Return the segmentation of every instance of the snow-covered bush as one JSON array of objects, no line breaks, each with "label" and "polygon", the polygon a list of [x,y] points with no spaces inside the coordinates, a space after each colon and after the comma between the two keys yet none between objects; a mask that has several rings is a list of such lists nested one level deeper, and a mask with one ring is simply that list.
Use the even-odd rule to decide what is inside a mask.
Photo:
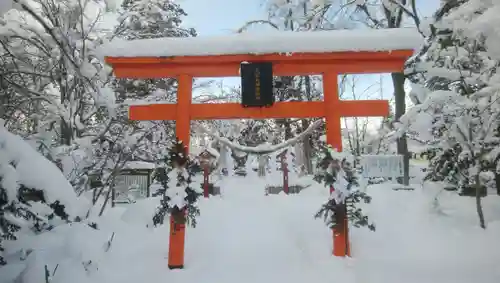
[{"label": "snow-covered bush", "polygon": [[345,217],[356,227],[367,227],[374,232],[375,225],[369,222],[368,218],[358,206],[361,201],[365,203],[370,203],[371,199],[366,193],[359,190],[358,176],[356,171],[352,166],[349,156],[334,151],[330,146],[323,149],[323,155],[317,166],[317,172],[314,178],[317,182],[324,183],[326,187],[332,188],[329,200],[322,206],[315,216],[317,218],[323,218],[328,226],[338,231],[342,231]]},{"label": "snow-covered bush", "polygon": [[165,164],[169,164],[164,168],[157,170],[156,177],[161,184],[163,189],[158,190],[156,195],[163,195],[163,196],[153,218],[153,225],[159,225],[163,224],[166,215],[171,215],[177,223],[183,224],[188,221],[194,228],[196,225],[196,217],[201,214],[197,205],[197,200],[202,194],[201,184],[195,175],[199,170],[199,164],[187,154],[187,148],[182,141],[178,140],[170,149],[168,157],[165,158]]},{"label": "snow-covered bush", "polygon": [[52,163],[40,154],[21,138],[9,132],[0,124],[0,264],[6,263],[2,255],[3,249],[1,245],[4,240],[15,240],[18,232],[25,232],[40,233],[44,231],[51,230],[54,226],[71,221],[82,212],[83,204],[79,202],[73,188],[56,165]]}]

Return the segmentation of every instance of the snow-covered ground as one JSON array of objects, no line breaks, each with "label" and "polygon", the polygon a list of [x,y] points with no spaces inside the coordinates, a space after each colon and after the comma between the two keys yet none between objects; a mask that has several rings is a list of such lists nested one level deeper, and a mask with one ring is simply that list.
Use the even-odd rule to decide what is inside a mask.
[{"label": "snow-covered ground", "polygon": [[374,234],[363,230],[354,230],[352,234],[353,254],[356,259],[355,267],[357,282],[369,283],[388,282],[423,283],[500,282],[500,269],[497,264],[500,259],[500,247],[495,243],[500,235],[500,197],[494,196],[484,199],[485,212],[488,217],[488,228],[485,232],[479,227],[473,198],[459,197],[452,193],[440,192],[439,203],[433,201],[439,191],[429,186],[415,191],[394,191],[381,184],[368,188],[373,198],[372,204],[366,206],[367,213],[377,223],[377,230]]},{"label": "snow-covered ground", "polygon": [[[0,283],[7,283],[27,265],[31,267],[24,274],[24,283],[44,282],[44,265],[54,275],[51,283],[149,283],[164,282],[187,283],[254,283],[303,282],[410,283],[500,283],[500,248],[498,244],[500,233],[500,197],[488,197],[484,202],[488,225],[487,231],[480,229],[476,219],[473,199],[441,194],[439,207],[433,201],[436,190],[429,187],[412,191],[393,191],[388,184],[369,186],[368,191],[373,197],[373,203],[364,207],[377,226],[377,232],[351,228],[353,259],[342,259],[331,256],[332,243],[331,233],[321,220],[315,220],[312,216],[329,195],[323,186],[312,186],[297,195],[264,195],[263,184],[256,180],[235,177],[224,180],[222,196],[200,201],[201,214],[196,229],[190,228],[187,232],[185,270],[171,270],[167,269],[168,227],[146,228],[159,199],[147,199],[132,205],[112,209],[98,221],[100,230],[95,230],[83,224],[60,227],[37,237],[24,237],[7,245],[8,252],[16,251],[16,247],[31,246],[36,250],[25,261],[14,263],[12,254],[9,265],[0,269]],[[105,252],[107,242],[115,232],[109,251]]]}]

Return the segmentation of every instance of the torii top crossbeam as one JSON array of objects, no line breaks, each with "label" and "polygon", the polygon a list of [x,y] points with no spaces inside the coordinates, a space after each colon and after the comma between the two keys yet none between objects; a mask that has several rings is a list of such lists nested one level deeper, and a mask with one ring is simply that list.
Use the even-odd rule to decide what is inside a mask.
[{"label": "torii top crossbeam", "polygon": [[412,54],[412,50],[423,42],[420,34],[413,29],[403,28],[397,29],[363,30],[345,30],[306,32],[271,32],[260,34],[234,34],[225,36],[180,38],[165,38],[128,41],[124,40],[114,40],[103,48],[100,53],[106,55],[106,62],[113,66],[116,77],[141,78],[150,78],[173,77],[183,74],[195,77],[215,77],[238,76],[240,63],[246,61],[258,62],[262,61],[273,62],[273,74],[278,76],[291,75],[305,75],[320,74],[333,70],[339,73],[381,73],[401,70],[404,61]]},{"label": "torii top crossbeam", "polygon": [[[189,120],[206,119],[222,119],[251,118],[255,119],[292,117],[296,118],[317,117],[327,117],[327,141],[341,150],[340,117],[371,116],[387,116],[389,112],[388,101],[374,100],[348,101],[338,99],[338,74],[347,73],[374,73],[399,72],[403,70],[404,62],[422,42],[421,35],[414,29],[402,28],[398,29],[363,30],[344,30],[305,32],[275,32],[259,34],[236,34],[214,37],[164,38],[128,41],[124,40],[114,40],[100,50],[107,63],[113,67],[116,77],[144,79],[153,78],[178,77],[179,84],[177,104],[156,104],[131,106],[129,114],[132,120],[176,120],[182,131],[181,135],[185,141],[189,140]],[[245,62],[273,62],[273,75],[304,75],[319,74],[323,75],[324,101],[298,102],[277,102],[270,108],[244,108],[238,103],[210,104],[192,104],[192,78],[197,77],[212,77],[239,76],[240,63]]]}]

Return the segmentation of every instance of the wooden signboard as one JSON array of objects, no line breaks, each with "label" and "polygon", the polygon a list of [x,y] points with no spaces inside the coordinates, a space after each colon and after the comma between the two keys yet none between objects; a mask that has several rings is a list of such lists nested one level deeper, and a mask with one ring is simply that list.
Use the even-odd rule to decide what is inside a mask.
[{"label": "wooden signboard", "polygon": [[241,102],[243,107],[268,107],[272,106],[274,102],[273,85],[273,76],[272,63],[268,62],[250,63],[245,62],[240,65],[241,75],[242,96],[242,100]]}]

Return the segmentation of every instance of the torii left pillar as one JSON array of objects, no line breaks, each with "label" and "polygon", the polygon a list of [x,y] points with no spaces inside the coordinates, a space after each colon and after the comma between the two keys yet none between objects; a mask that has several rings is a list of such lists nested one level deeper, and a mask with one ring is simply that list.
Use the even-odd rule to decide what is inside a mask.
[{"label": "torii left pillar", "polygon": [[[338,73],[334,72],[325,72],[323,75],[323,85],[326,113],[326,133],[327,143],[340,152],[342,151],[341,117],[337,108],[341,105],[338,93]],[[348,217],[343,218],[344,224],[339,226],[343,228],[338,230],[333,229],[332,233],[333,239],[333,255],[342,257],[345,256],[350,256],[350,245],[348,229]]]},{"label": "torii left pillar", "polygon": [[[176,111],[176,135],[178,139],[182,141],[189,151],[190,139],[190,124],[191,120],[189,108],[190,108],[192,96],[192,86],[193,78],[188,75],[179,75],[178,78],[177,106]],[[185,224],[175,223],[173,215],[170,215],[170,234],[169,241],[168,264],[169,269],[180,269],[184,268],[184,258],[185,236]]]}]

